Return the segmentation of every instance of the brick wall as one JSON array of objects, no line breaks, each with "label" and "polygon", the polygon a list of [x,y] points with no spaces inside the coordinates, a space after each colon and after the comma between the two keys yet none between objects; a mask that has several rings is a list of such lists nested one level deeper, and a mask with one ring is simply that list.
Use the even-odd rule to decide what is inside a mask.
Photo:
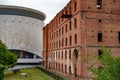
[{"label": "brick wall", "polygon": [[[102,0],[101,9],[97,9],[97,0],[71,0],[53,19],[46,27],[48,27],[49,28],[48,35],[43,35],[47,37],[48,38],[43,38],[47,40],[48,45],[46,45],[45,41],[44,43],[48,49],[48,57],[47,59],[48,69],[54,72],[61,74],[65,76],[71,77],[71,79],[76,78],[84,77],[85,78],[89,78],[91,74],[87,69],[86,67],[92,63],[92,62],[87,63],[83,62],[86,57],[86,53],[98,55],[98,50],[101,49],[100,46],[102,44],[106,47],[111,49],[112,52],[114,56],[115,56],[119,55],[120,51],[119,36],[120,27],[119,29],[120,23],[120,1],[118,0]],[[101,41],[98,41],[98,33],[102,33],[102,37]],[[72,17],[64,18],[60,17],[64,14],[65,15],[72,15]],[[77,38],[75,40],[75,36],[76,34]],[[45,54],[47,53],[42,53]],[[75,23],[76,21],[76,25]],[[71,36],[71,40],[70,38]]]}]

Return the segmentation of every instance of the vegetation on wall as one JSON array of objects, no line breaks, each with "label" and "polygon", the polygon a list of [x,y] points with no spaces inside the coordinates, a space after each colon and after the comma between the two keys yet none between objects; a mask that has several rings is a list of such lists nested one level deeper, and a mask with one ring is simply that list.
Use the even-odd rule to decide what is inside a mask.
[{"label": "vegetation on wall", "polygon": [[120,80],[120,56],[115,57],[113,56],[112,55],[111,50],[104,48],[101,49],[102,55],[98,57],[93,56],[89,56],[88,62],[89,60],[93,60],[94,58],[95,62],[92,64],[90,64],[92,65],[87,68],[92,72],[93,76],[94,74],[93,79],[94,80]]}]

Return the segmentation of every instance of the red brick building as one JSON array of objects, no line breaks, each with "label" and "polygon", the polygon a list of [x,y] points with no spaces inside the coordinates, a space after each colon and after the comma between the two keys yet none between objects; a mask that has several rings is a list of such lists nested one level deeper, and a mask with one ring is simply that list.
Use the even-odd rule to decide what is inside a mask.
[{"label": "red brick building", "polygon": [[54,18],[52,21],[43,28],[43,53],[44,67],[54,72],[73,78],[73,77],[80,78],[89,78],[90,74],[91,74],[86,68],[89,63],[87,63],[83,62],[86,53],[93,54],[95,54],[97,56],[101,55],[100,50],[100,45],[103,44],[106,48],[110,48],[112,52],[113,55],[120,55],[120,0],[71,0]]}]

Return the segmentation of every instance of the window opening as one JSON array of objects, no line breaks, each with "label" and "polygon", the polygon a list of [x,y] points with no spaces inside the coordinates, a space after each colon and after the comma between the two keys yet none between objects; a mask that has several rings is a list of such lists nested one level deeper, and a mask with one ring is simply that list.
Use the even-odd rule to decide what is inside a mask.
[{"label": "window opening", "polygon": [[102,7],[102,0],[97,0],[97,9],[101,9]]},{"label": "window opening", "polygon": [[102,58],[102,50],[100,48],[98,51],[98,57],[99,59]]},{"label": "window opening", "polygon": [[98,42],[102,42],[102,35],[103,37],[102,33],[98,33]]},{"label": "window opening", "polygon": [[120,44],[120,32],[118,32],[118,38]]}]

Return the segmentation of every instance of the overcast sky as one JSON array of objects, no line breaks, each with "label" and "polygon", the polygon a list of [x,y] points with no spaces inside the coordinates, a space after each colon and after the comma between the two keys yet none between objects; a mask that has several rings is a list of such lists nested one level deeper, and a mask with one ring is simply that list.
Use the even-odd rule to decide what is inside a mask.
[{"label": "overcast sky", "polygon": [[50,22],[59,11],[63,8],[64,8],[64,6],[71,0],[0,0],[0,4],[4,5],[2,4],[11,5],[22,6],[35,9],[41,11],[46,14],[46,17],[47,15],[45,22],[44,20],[45,24],[46,24]]}]

